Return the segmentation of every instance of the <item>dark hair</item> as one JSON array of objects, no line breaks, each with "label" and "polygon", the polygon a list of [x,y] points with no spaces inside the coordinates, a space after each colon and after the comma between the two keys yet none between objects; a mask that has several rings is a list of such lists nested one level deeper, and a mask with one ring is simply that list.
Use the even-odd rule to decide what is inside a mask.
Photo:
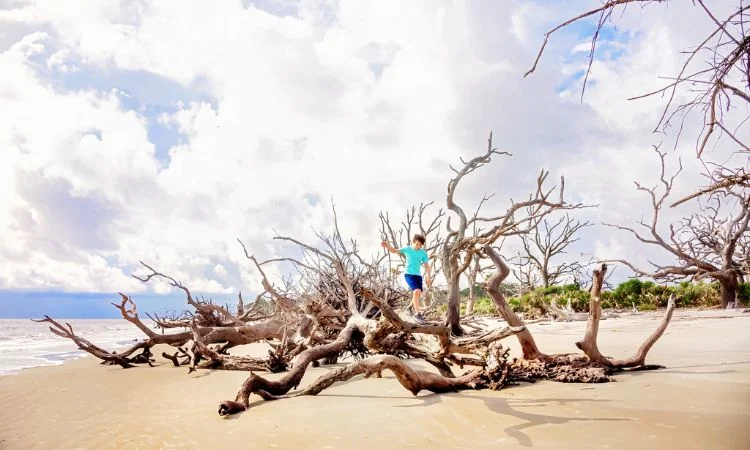
[{"label": "dark hair", "polygon": [[423,246],[425,243],[425,238],[423,235],[419,234],[415,234],[412,239],[413,241],[417,241],[421,243]]}]

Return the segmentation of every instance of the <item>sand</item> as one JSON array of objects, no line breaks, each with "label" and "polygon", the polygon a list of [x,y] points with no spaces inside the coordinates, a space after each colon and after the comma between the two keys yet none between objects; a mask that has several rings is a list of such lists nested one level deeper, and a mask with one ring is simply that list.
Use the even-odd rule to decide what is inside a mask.
[{"label": "sand", "polygon": [[[366,449],[445,448],[467,449],[498,448],[573,448],[750,449],[750,314],[715,311],[677,311],[670,327],[651,352],[647,361],[667,365],[665,370],[620,374],[614,383],[590,385],[543,382],[508,388],[500,392],[476,391],[439,395],[424,392],[415,397],[403,389],[388,372],[382,379],[353,378],[318,395],[271,402],[255,401],[248,412],[222,419],[216,412],[220,400],[232,399],[247,373],[208,370],[193,375],[158,356],[159,367],[120,368],[100,365],[91,357],[58,366],[28,369],[17,375],[0,377],[0,449],[59,448],[264,448]],[[602,320],[599,344],[605,355],[628,357],[657,324],[658,313]],[[543,352],[576,352],[573,342],[583,334],[585,322],[539,323],[529,325]],[[303,384],[325,372],[326,368],[309,369]],[[518,342],[512,337],[508,341],[516,351]]]}]

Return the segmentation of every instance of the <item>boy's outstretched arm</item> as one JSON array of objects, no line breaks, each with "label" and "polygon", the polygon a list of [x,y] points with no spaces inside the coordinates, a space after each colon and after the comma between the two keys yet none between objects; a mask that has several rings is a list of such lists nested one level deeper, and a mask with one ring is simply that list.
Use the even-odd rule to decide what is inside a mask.
[{"label": "boy's outstretched arm", "polygon": [[429,263],[426,262],[422,264],[425,270],[425,281],[428,287],[431,287],[432,282],[431,273],[431,267]]},{"label": "boy's outstretched arm", "polygon": [[400,251],[392,246],[386,241],[382,241],[381,244],[382,247],[385,248],[392,253],[400,254]]}]

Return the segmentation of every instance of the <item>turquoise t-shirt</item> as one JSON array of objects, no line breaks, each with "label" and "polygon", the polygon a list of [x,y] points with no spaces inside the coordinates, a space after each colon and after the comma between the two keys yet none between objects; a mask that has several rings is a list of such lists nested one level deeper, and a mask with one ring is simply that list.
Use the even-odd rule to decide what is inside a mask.
[{"label": "turquoise t-shirt", "polygon": [[410,246],[405,246],[398,251],[406,256],[406,269],[404,273],[414,275],[421,275],[420,267],[423,263],[427,263],[429,260],[428,254],[424,249],[416,250]]}]

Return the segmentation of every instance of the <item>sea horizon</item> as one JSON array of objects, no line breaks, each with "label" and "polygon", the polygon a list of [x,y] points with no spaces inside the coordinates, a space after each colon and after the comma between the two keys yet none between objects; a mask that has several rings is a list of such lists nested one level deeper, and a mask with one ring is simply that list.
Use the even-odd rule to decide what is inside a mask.
[{"label": "sea horizon", "polygon": [[[143,332],[122,318],[120,311],[112,304],[121,300],[118,292],[80,292],[16,290],[0,289],[0,329],[4,330],[0,338],[0,376],[17,374],[28,368],[56,365],[90,355],[76,346],[71,340],[56,335],[49,331],[49,323],[34,322],[48,316],[62,323],[70,323],[76,334],[107,350],[118,350],[145,338]],[[158,294],[146,292],[133,294],[132,299],[136,302],[140,320],[152,329],[154,323],[146,314],[162,316],[171,313],[192,310],[182,293]],[[217,294],[193,293],[199,298],[211,299],[218,304],[236,305],[236,294]]]},{"label": "sea horizon", "polygon": [[[116,319],[121,318],[120,311],[111,304],[120,301],[120,295],[116,292],[72,292],[53,290],[20,290],[0,289],[0,319],[40,319],[47,315],[56,319]],[[162,315],[170,311],[180,311],[193,309],[187,304],[185,295],[181,293],[160,294],[148,292],[131,294],[141,317],[146,317],[146,313]],[[237,301],[237,294],[213,293],[203,293],[197,292],[193,294],[199,298],[212,299],[215,303],[235,305]]]}]

